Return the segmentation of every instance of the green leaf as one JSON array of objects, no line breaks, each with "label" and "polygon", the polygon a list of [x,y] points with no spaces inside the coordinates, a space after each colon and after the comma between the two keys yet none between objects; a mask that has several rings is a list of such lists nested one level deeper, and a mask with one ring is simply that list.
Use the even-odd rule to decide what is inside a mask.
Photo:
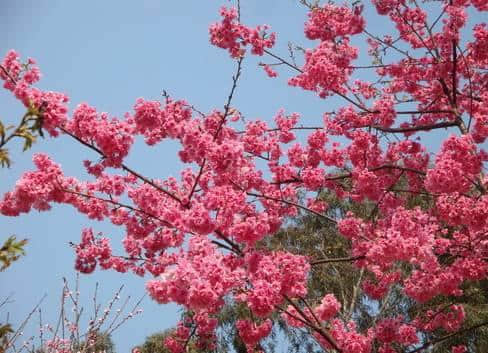
[{"label": "green leaf", "polygon": [[32,147],[33,141],[35,141],[35,138],[25,138],[23,149],[24,152],[30,148]]},{"label": "green leaf", "polygon": [[0,137],[2,141],[4,140],[5,136],[5,128],[2,122],[0,120]]},{"label": "green leaf", "polygon": [[37,133],[42,137],[44,137],[43,131],[42,131],[44,119],[43,119],[42,115],[38,115],[34,120],[34,122],[30,128],[31,131]]},{"label": "green leaf", "polygon": [[3,265],[0,267],[0,271],[2,271],[9,267],[12,263],[25,254],[24,246],[27,244],[28,240],[24,239],[18,241],[15,236],[10,236],[4,243],[0,249],[0,263]]},{"label": "green leaf", "polygon": [[6,167],[5,166],[9,168],[11,164],[11,162],[8,154],[8,150],[6,149],[0,149],[0,164],[2,167]]},{"label": "green leaf", "polygon": [[0,353],[3,353],[7,351],[8,345],[9,340],[8,337],[9,334],[14,332],[10,324],[0,324]]},{"label": "green leaf", "polygon": [[12,333],[14,332],[10,324],[1,324],[0,327],[0,339],[7,335],[7,334]]}]

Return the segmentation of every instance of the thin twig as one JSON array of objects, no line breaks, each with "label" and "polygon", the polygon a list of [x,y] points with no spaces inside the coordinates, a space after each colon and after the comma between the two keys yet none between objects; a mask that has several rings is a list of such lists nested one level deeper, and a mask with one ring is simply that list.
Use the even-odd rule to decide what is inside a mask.
[{"label": "thin twig", "polygon": [[12,81],[16,86],[17,82],[6,69],[3,65],[0,65],[0,68],[11,81]]},{"label": "thin twig", "polygon": [[27,316],[18,328],[7,342],[6,347],[10,347],[11,345],[19,335],[22,331],[32,316],[37,310],[39,308],[41,304],[47,296],[45,293],[32,310]]},{"label": "thin twig", "polygon": [[332,263],[345,262],[351,262],[363,259],[365,259],[365,256],[354,256],[356,257],[352,257],[332,258],[328,258],[316,260],[310,263],[311,266],[316,266],[316,265]]}]

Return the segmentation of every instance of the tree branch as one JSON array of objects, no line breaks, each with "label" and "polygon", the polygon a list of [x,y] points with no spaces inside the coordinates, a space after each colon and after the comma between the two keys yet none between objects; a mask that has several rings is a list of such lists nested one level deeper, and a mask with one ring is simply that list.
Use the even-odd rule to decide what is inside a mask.
[{"label": "tree branch", "polygon": [[406,352],[409,353],[415,353],[420,352],[424,349],[444,341],[458,335],[466,333],[477,329],[484,326],[488,325],[488,321],[484,321],[478,324],[450,334],[441,337],[427,342],[421,346],[413,350]]},{"label": "tree branch", "polygon": [[[133,175],[144,182],[150,185],[167,196],[181,204],[181,200],[175,195],[169,191],[158,185],[122,163],[121,168],[127,172]],[[85,141],[74,134],[67,130],[63,127],[57,127],[66,134],[73,138],[85,146],[93,150],[102,156],[102,158],[107,158],[101,150],[95,146]]]},{"label": "tree branch", "polygon": [[281,199],[282,198],[277,198],[264,195],[251,192],[246,192],[247,195],[270,200],[284,203],[301,209],[311,213],[315,215],[325,219],[335,224],[337,221],[327,216],[312,210],[308,208],[297,203]]},{"label": "tree branch", "polygon": [[310,266],[314,266],[322,264],[334,263],[343,262],[350,262],[365,259],[365,255],[361,256],[350,257],[334,258],[330,258],[320,259],[310,262]]},{"label": "tree branch", "polygon": [[[308,320],[306,320],[306,325],[308,326],[322,336],[334,349],[340,353],[342,352],[342,351],[337,344],[333,337],[326,331],[322,328],[315,325]],[[293,302],[288,296],[284,295],[283,296],[295,309],[304,319],[307,318],[307,317],[300,307]]]},{"label": "tree branch", "polygon": [[[379,131],[390,133],[402,133],[420,131],[427,131],[436,129],[445,128],[456,126],[458,126],[458,123],[454,121],[455,122],[445,122],[427,125],[423,125],[407,127],[403,128],[388,128],[375,125],[369,126],[362,126],[365,127],[370,127]],[[419,112],[422,113],[424,112]]]}]

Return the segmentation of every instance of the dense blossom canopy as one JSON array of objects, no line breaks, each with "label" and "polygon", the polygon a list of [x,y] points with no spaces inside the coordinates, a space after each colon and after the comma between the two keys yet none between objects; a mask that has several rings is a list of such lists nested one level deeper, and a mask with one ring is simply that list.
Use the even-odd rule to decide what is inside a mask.
[{"label": "dense blossom canopy", "polygon": [[[290,326],[308,328],[324,349],[346,353],[413,352],[437,342],[426,341],[424,334],[440,328],[451,334],[462,330],[465,311],[455,300],[463,294],[462,283],[487,279],[488,264],[488,179],[483,171],[488,157],[482,146],[488,136],[488,26],[484,23],[470,23],[468,13],[488,10],[487,0],[456,0],[418,3],[401,0],[373,0],[371,6],[395,25],[394,34],[370,34],[362,5],[312,5],[303,30],[311,48],[304,50],[302,66],[270,52],[277,38],[266,25],[252,28],[241,23],[238,9],[222,7],[220,22],[210,26],[210,43],[227,51],[238,66],[225,109],[202,114],[188,102],[167,97],[164,103],[139,98],[125,118],[114,118],[83,102],[69,115],[65,94],[40,90],[34,86],[41,74],[33,59],[22,65],[18,53],[10,50],[1,64],[0,76],[6,88],[34,115],[42,119],[42,127],[52,136],[67,136],[99,154],[100,159],[83,163],[91,178],[84,181],[65,175],[60,165],[44,154],[34,156],[35,171],[26,172],[0,202],[0,213],[13,217],[32,210],[47,211],[53,203],[69,204],[93,220],[108,220],[126,230],[123,245],[127,254],[113,254],[108,238],[84,228],[81,241],[76,247],[76,270],[90,274],[97,267],[154,276],[146,283],[149,294],[160,303],[174,302],[183,305],[192,314],[184,318],[167,344],[173,353],[183,352],[190,337],[197,337],[199,347],[212,348],[215,339],[216,315],[226,302],[242,303],[252,314],[237,321],[237,329],[249,352],[260,349],[259,342],[272,331],[271,315],[278,311]],[[309,308],[298,304],[298,300],[307,297],[307,281],[311,266],[320,263],[306,254],[271,251],[260,245],[265,237],[272,237],[289,217],[303,211],[328,219],[353,244],[349,260],[367,272],[360,287],[373,300],[381,300],[394,285],[420,304],[442,295],[452,298],[452,304],[417,313],[415,317],[396,316],[377,321],[366,331],[360,331],[352,320],[343,320],[341,302],[330,293]],[[336,111],[324,112],[323,119],[310,128],[300,125],[300,114],[278,111],[272,125],[260,120],[248,121],[243,130],[238,127],[239,112],[231,106],[243,59],[249,53],[278,61],[273,66],[263,65],[269,77],[292,72],[288,84],[314,92],[320,97],[338,96],[345,104]],[[187,165],[179,178],[150,179],[124,163],[136,136],[142,136],[150,147],[170,138],[180,143],[179,159]],[[352,213],[339,220],[327,216],[327,205],[318,196],[325,189],[344,199],[360,202],[367,200],[376,204],[374,213],[365,218]],[[373,66],[354,66],[361,54],[353,39],[361,37],[367,41]],[[418,195],[429,201],[412,208],[411,198]],[[442,141],[438,150],[425,143],[434,138]],[[360,77],[366,69],[374,71],[369,82]],[[304,140],[295,136],[301,129],[308,134]],[[455,346],[451,352],[465,352],[465,346]]]}]

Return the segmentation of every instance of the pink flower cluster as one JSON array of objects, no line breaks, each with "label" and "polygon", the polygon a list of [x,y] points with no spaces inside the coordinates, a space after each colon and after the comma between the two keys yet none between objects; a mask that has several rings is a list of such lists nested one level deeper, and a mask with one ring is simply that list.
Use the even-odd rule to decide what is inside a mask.
[{"label": "pink flower cluster", "polygon": [[387,344],[397,342],[405,346],[407,346],[418,343],[419,339],[416,334],[416,327],[402,323],[404,317],[398,317],[394,318],[383,319],[377,323],[375,330],[375,338],[382,343]]},{"label": "pink flower cluster", "polygon": [[322,7],[314,8],[308,15],[309,19],[305,24],[305,34],[310,40],[319,39],[322,41],[333,40],[339,36],[346,36],[361,33],[365,25],[365,20],[361,15],[362,7],[354,7],[352,10],[344,6],[339,6],[332,4],[327,4]]},{"label": "pink flower cluster", "polygon": [[244,275],[243,270],[233,268],[233,259],[217,252],[214,245],[204,237],[195,237],[190,239],[188,253],[180,253],[175,258],[175,262],[160,275],[160,279],[152,280],[147,283],[147,290],[154,299],[160,303],[176,302],[184,305],[193,311],[217,311],[223,306],[223,297],[234,288],[240,285]]},{"label": "pink flower cluster", "polygon": [[315,312],[318,318],[323,321],[328,321],[338,313],[341,307],[341,305],[337,300],[333,294],[327,294],[322,300],[319,306],[315,308]]},{"label": "pink flower cluster", "polygon": [[272,321],[268,319],[258,325],[255,323],[248,320],[239,320],[235,323],[239,333],[239,335],[245,344],[247,348],[248,352],[253,352],[255,347],[259,342],[261,340],[269,335],[271,331],[272,327]]},{"label": "pink flower cluster", "polygon": [[123,160],[128,154],[133,141],[133,126],[128,122],[114,118],[110,119],[106,113],[98,114],[95,108],[91,107],[86,104],[81,104],[74,110],[72,119],[66,124],[66,129],[77,137],[83,141],[93,141],[94,145],[101,151],[104,157],[102,164],[106,167],[115,167],[120,166]]},{"label": "pink flower cluster", "polygon": [[28,213],[32,208],[41,211],[51,209],[50,202],[60,202],[65,199],[66,195],[58,188],[55,185],[61,182],[63,174],[59,165],[55,163],[45,154],[36,154],[33,159],[38,171],[25,173],[17,183],[14,190],[5,194],[0,204],[0,210],[3,215],[12,216],[17,216],[21,213]]},{"label": "pink flower cluster", "polygon": [[467,192],[472,184],[472,180],[480,173],[482,165],[482,159],[476,150],[477,148],[471,137],[468,135],[463,137],[451,136],[443,142],[442,148],[440,152],[437,156],[435,167],[429,170],[425,183],[428,191],[440,193]]},{"label": "pink flower cluster", "polygon": [[84,229],[81,236],[81,242],[77,245],[76,250],[77,255],[75,265],[75,269],[83,273],[91,273],[94,271],[97,264],[99,262],[102,268],[111,267],[107,260],[111,259],[111,247],[108,239],[104,238],[96,239],[91,229]]},{"label": "pink flower cluster", "polygon": [[267,77],[273,78],[278,76],[277,72],[269,65],[263,65],[263,68],[266,73],[269,76]]},{"label": "pink flower cluster", "polygon": [[[338,319],[334,319],[331,323],[331,327],[330,334],[336,341],[342,352],[347,353],[370,353],[372,350],[372,337],[357,332],[356,325],[352,321],[344,325],[344,323]],[[327,349],[331,349],[331,344],[323,337],[314,332],[314,336],[321,345],[323,347]]]},{"label": "pink flower cluster", "polygon": [[230,8],[222,7],[220,11],[222,18],[222,22],[211,25],[209,29],[210,35],[210,43],[216,46],[229,51],[231,57],[236,58],[242,57],[245,52],[244,46],[251,45],[251,53],[257,55],[263,55],[265,49],[273,47],[276,35],[272,33],[267,37],[265,32],[269,27],[265,25],[252,28],[241,25],[238,20],[238,11],[234,8]]},{"label": "pink flower cluster", "polygon": [[43,349],[45,349],[47,353],[72,353],[72,345],[70,340],[68,339],[64,339],[57,337],[57,338],[49,340],[47,340]]},{"label": "pink flower cluster", "polygon": [[430,332],[435,330],[439,328],[443,328],[446,332],[454,332],[460,329],[466,315],[464,310],[461,305],[452,305],[447,308],[440,308],[437,311],[433,310],[429,310],[426,312],[424,317],[416,319],[413,323],[425,331]]},{"label": "pink flower cluster", "polygon": [[61,93],[49,91],[43,91],[31,86],[40,80],[41,74],[39,69],[33,59],[29,58],[26,64],[21,64],[19,54],[11,49],[1,63],[2,69],[0,69],[0,79],[4,81],[3,87],[12,92],[18,100],[20,100],[33,116],[34,115],[41,113],[43,118],[42,126],[52,136],[57,136],[59,133],[58,127],[62,127],[67,120],[67,107],[68,97]]},{"label": "pink flower cluster", "polygon": [[251,285],[251,289],[246,293],[239,294],[239,300],[247,302],[248,306],[257,317],[267,317],[275,310],[275,306],[283,302],[284,295],[293,298],[305,296],[307,292],[307,278],[310,267],[305,257],[299,256],[284,252],[277,252],[269,254],[254,252],[246,260],[249,281]]},{"label": "pink flower cluster", "polygon": [[212,350],[216,348],[215,342],[216,338],[214,331],[217,325],[217,319],[209,317],[208,313],[201,312],[197,314],[187,316],[183,320],[178,323],[174,334],[166,338],[164,343],[171,353],[181,353],[186,352],[186,347],[190,344],[195,346],[195,348],[203,351],[208,350]]},{"label": "pink flower cluster", "polygon": [[184,133],[184,123],[190,119],[191,115],[191,111],[185,101],[168,101],[163,110],[159,101],[147,101],[140,97],[136,102],[134,109],[135,113],[130,120],[133,120],[135,127],[135,132],[144,135],[147,145],[153,145],[168,137],[173,138],[177,138]]},{"label": "pink flower cluster", "polygon": [[352,72],[351,63],[358,55],[358,50],[350,45],[348,39],[344,39],[341,43],[336,43],[329,41],[323,41],[314,49],[305,51],[305,64],[302,69],[302,73],[297,76],[290,79],[289,84],[293,86],[297,86],[307,90],[316,91],[322,99],[336,92],[345,92],[344,84],[347,82]]}]

